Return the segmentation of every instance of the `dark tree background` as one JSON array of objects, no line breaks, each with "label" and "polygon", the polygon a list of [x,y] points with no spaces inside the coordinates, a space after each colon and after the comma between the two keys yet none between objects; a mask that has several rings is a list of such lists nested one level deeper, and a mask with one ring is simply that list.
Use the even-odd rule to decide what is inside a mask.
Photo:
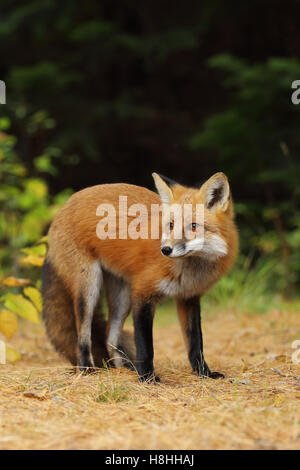
[{"label": "dark tree background", "polygon": [[44,178],[50,186],[51,193],[55,194],[66,188],[77,190],[89,185],[122,181],[153,187],[151,172],[156,171],[187,185],[196,185],[216,171],[225,171],[231,180],[241,234],[241,251],[244,256],[270,255],[279,261],[275,276],[283,290],[297,287],[300,277],[300,217],[299,213],[300,133],[300,107],[291,103],[291,82],[300,78],[300,1],[251,1],[246,2],[213,0],[176,2],[158,1],[89,0],[85,1],[31,0],[26,1],[0,0],[0,76],[7,84],[7,105],[0,107],[0,115],[11,118],[10,132],[17,137],[16,149],[29,174]]}]

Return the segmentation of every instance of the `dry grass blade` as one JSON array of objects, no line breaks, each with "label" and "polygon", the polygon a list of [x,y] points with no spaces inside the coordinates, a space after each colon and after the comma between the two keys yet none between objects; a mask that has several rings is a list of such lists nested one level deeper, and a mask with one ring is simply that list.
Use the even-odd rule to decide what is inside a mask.
[{"label": "dry grass blade", "polygon": [[300,449],[300,400],[299,387],[300,365],[292,362],[291,358],[293,351],[291,344],[300,333],[299,313],[284,312],[276,320],[272,314],[260,316],[238,316],[223,313],[204,322],[204,333],[206,358],[211,368],[226,374],[225,380],[200,379],[191,373],[178,324],[174,324],[164,327],[156,327],[154,331],[156,371],[162,382],[156,386],[139,383],[135,373],[124,368],[120,369],[105,368],[92,375],[84,375],[74,370],[55,353],[47,342],[42,327],[36,324],[16,334],[13,346],[23,353],[21,361],[12,365],[0,366],[0,449],[225,449]]}]

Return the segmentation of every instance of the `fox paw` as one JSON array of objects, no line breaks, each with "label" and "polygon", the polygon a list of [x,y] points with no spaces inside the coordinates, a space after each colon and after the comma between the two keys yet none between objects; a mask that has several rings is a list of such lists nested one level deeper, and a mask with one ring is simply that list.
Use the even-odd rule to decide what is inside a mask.
[{"label": "fox paw", "polygon": [[210,370],[206,370],[208,371],[200,372],[198,374],[200,378],[207,378],[216,379],[225,378],[225,377],[222,373],[216,372],[211,372]]},{"label": "fox paw", "polygon": [[210,372],[208,376],[209,378],[214,379],[220,379],[220,378],[224,379],[225,377],[222,373],[216,372]]},{"label": "fox paw", "polygon": [[155,384],[160,382],[160,378],[154,374],[150,373],[147,374],[139,376],[139,381],[150,385],[155,385]]}]

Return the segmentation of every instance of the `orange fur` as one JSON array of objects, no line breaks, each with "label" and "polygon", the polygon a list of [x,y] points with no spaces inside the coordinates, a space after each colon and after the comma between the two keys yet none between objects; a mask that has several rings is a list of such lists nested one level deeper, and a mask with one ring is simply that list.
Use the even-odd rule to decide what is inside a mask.
[{"label": "orange fur", "polygon": [[[176,260],[163,257],[160,250],[160,239],[127,239],[123,240],[117,239],[100,240],[96,234],[96,228],[100,218],[96,216],[96,210],[100,203],[112,203],[117,209],[119,195],[126,195],[128,199],[128,207],[135,203],[142,203],[146,205],[150,216],[150,204],[160,204],[160,199],[157,194],[144,188],[126,184],[112,184],[110,185],[101,185],[88,188],[74,194],[57,214],[53,222],[49,233],[50,241],[49,254],[59,273],[65,280],[74,295],[79,292],[79,288],[76,284],[76,270],[84,269],[86,264],[94,260],[101,260],[109,270],[130,282],[134,295],[146,297],[158,295],[157,288],[157,280],[167,278],[174,278],[174,267]],[[233,218],[232,201],[226,212],[215,211],[215,214],[205,209],[205,225],[207,229],[222,236],[228,245],[228,254],[219,259],[214,278],[214,283],[220,278],[231,268],[237,253],[238,241],[237,232]],[[203,203],[203,194],[200,190],[186,188],[178,185],[173,188],[174,202],[179,203]],[[72,270],[66,272],[66,259]]]}]

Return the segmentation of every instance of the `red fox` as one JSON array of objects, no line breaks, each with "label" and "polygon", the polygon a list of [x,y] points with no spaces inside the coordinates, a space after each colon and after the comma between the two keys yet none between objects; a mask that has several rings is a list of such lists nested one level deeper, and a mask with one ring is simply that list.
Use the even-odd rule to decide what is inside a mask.
[{"label": "red fox", "polygon": [[[56,349],[72,363],[84,370],[103,365],[103,360],[110,359],[115,367],[123,366],[128,361],[133,363],[141,381],[159,381],[154,372],[153,361],[154,354],[152,330],[155,306],[163,297],[174,297],[189,359],[192,369],[200,376],[215,378],[225,377],[217,372],[211,372],[204,359],[200,311],[200,297],[218,281],[233,265],[238,249],[238,234],[234,219],[233,203],[227,177],[222,173],[216,173],[199,188],[187,188],[153,173],[158,194],[145,188],[127,184],[106,184],[89,187],[74,194],[56,214],[49,231],[49,248],[43,268],[42,292],[43,298],[43,313],[49,337]],[[180,238],[175,237],[174,221],[171,214],[167,228],[159,212],[159,236],[126,237],[122,236],[99,238],[97,228],[99,221],[98,208],[100,204],[113,206],[117,220],[113,232],[119,231],[121,223],[119,201],[120,196],[126,196],[128,205],[142,204],[149,211],[145,222],[150,222],[151,205],[167,208],[189,204],[192,209],[191,219]],[[122,330],[126,318],[132,309],[133,314],[135,353],[129,337]],[[107,324],[100,312],[100,294],[104,290],[106,295],[109,313]],[[200,204],[203,209],[204,219],[204,236],[201,235],[201,225],[196,220],[195,207]],[[128,220],[132,223],[132,217],[129,213]]]}]

